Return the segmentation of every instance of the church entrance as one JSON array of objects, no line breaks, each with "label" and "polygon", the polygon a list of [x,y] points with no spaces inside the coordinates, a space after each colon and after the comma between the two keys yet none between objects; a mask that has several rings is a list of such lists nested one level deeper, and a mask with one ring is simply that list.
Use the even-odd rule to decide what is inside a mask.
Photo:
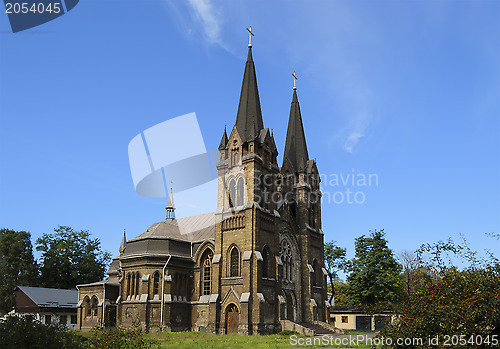
[{"label": "church entrance", "polygon": [[238,333],[239,321],[239,312],[237,306],[233,304],[231,304],[227,307],[226,314],[226,334],[234,333]]},{"label": "church entrance", "polygon": [[285,311],[286,309],[285,315],[286,319],[293,321],[297,321],[296,316],[296,311],[295,300],[293,295],[290,291],[287,295],[286,300],[286,306]]}]

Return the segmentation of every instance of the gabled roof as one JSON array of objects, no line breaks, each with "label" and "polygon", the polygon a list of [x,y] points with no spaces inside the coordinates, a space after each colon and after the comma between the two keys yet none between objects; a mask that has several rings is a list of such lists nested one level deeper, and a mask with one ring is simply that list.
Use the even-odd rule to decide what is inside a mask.
[{"label": "gabled roof", "polygon": [[263,128],[263,122],[259,97],[255,68],[252,56],[252,48],[249,47],[242,85],[236,123],[235,125],[243,142],[249,141],[255,139]]},{"label": "gabled roof", "polygon": [[25,286],[19,286],[15,288],[21,291],[36,304],[39,308],[46,307],[55,308],[59,307],[64,308],[76,308],[78,301],[78,291],[74,290],[59,289],[49,288],[31,287]]},{"label": "gabled roof", "polygon": [[283,159],[287,158],[293,168],[296,172],[300,172],[306,170],[307,161],[309,160],[306,142],[298,99],[297,96],[296,89],[294,89],[290,112],[289,121],[285,146],[284,157]]}]

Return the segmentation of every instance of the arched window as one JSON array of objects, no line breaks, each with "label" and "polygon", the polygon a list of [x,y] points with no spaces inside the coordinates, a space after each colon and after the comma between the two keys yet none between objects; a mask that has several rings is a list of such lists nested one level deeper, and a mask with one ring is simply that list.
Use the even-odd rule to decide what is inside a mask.
[{"label": "arched window", "polygon": [[230,276],[232,277],[239,276],[239,252],[237,248],[235,247],[233,247],[230,254]]},{"label": "arched window", "polygon": [[131,275],[129,272],[127,275],[127,289],[126,296],[130,296],[131,294]]},{"label": "arched window", "polygon": [[314,271],[311,276],[313,281],[313,285],[316,286],[321,286],[322,282],[321,281],[321,272],[318,261],[315,259],[313,263],[313,267]]},{"label": "arched window", "polygon": [[202,294],[205,295],[210,295],[211,293],[211,271],[213,254],[211,250],[207,250],[205,253],[204,258],[201,260],[203,261],[202,268],[202,275],[203,279],[202,288]]},{"label": "arched window", "polygon": [[157,270],[154,274],[153,279],[153,295],[157,295],[159,292],[160,275],[158,271]]},{"label": "arched window", "polygon": [[135,291],[135,295],[139,295],[140,281],[140,276],[138,272],[136,274],[136,280],[135,287],[136,287]]},{"label": "arched window", "polygon": [[228,187],[229,195],[229,207],[234,207],[234,205],[236,201],[236,190],[235,185],[236,185],[234,180],[231,180],[229,184],[229,189]]},{"label": "arched window", "polygon": [[86,296],[84,300],[83,305],[85,317],[90,317],[91,315],[91,311],[90,300],[88,296]]},{"label": "arched window", "polygon": [[133,296],[135,293],[135,280],[136,282],[135,274],[130,275],[129,273],[130,285],[130,290],[129,295]]},{"label": "arched window", "polygon": [[269,254],[268,249],[269,248],[265,247],[262,252],[263,264],[262,262],[263,268],[262,273],[262,277],[267,278],[269,277]]},{"label": "arched window", "polygon": [[296,219],[297,213],[297,204],[295,200],[292,200],[289,205],[290,205],[290,209],[291,215],[293,219]]},{"label": "arched window", "polygon": [[283,239],[280,244],[280,255],[283,265],[283,276],[284,280],[289,281],[293,281],[294,277],[294,272],[292,251],[291,247],[289,243],[286,239]]},{"label": "arched window", "polygon": [[91,315],[92,317],[96,317],[98,312],[98,302],[97,297],[93,296],[91,300],[91,305],[90,303],[91,311]]},{"label": "arched window", "polygon": [[244,202],[244,182],[242,177],[240,177],[237,183],[237,189],[236,206],[242,206]]}]

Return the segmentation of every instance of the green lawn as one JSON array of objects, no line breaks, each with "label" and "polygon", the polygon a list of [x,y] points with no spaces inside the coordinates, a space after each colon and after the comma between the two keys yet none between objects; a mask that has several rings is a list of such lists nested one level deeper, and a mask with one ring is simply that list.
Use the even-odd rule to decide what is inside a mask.
[{"label": "green lawn", "polygon": [[[196,332],[173,332],[169,333],[147,334],[148,338],[157,340],[160,344],[161,348],[182,349],[208,348],[219,349],[226,349],[239,348],[243,349],[250,348],[294,348],[292,347],[304,348],[371,348],[363,342],[358,342],[358,345],[349,344],[349,340],[345,339],[343,345],[340,341],[341,337],[334,336],[332,341],[327,344],[321,342],[317,338],[315,344],[312,337],[295,336],[291,341],[290,335],[281,335],[281,334],[261,336],[229,335],[219,335]],[[337,346],[335,343],[335,337],[338,341]]]}]

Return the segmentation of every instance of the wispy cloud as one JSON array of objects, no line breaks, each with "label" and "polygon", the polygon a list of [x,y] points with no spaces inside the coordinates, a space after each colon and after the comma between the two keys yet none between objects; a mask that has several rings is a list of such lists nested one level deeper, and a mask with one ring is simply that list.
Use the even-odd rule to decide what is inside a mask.
[{"label": "wispy cloud", "polygon": [[352,153],[354,147],[363,136],[364,138],[364,134],[356,132],[352,132],[352,133],[348,135],[347,139],[345,141],[343,146],[346,151],[350,153]]},{"label": "wispy cloud", "polygon": [[215,7],[215,6],[211,0],[189,0],[188,2],[192,9],[197,20],[199,20],[204,33],[210,44],[217,44],[223,46],[221,38],[221,21],[222,17],[219,9]]}]

